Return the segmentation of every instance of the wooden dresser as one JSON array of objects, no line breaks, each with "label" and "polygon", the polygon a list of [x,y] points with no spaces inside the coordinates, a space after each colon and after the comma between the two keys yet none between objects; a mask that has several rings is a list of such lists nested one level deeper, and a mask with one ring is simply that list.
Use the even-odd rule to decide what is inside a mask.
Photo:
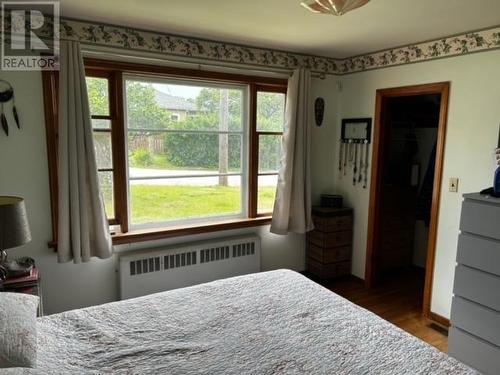
[{"label": "wooden dresser", "polygon": [[454,357],[485,374],[499,374],[500,368],[500,198],[491,198],[477,194],[465,194],[463,200],[458,245],[451,314],[451,326],[449,336],[449,354]]},{"label": "wooden dresser", "polygon": [[349,275],[351,271],[352,243],[353,211],[349,208],[335,208],[313,207],[312,213],[315,229],[307,234],[307,268],[310,273],[320,278],[334,278]]}]

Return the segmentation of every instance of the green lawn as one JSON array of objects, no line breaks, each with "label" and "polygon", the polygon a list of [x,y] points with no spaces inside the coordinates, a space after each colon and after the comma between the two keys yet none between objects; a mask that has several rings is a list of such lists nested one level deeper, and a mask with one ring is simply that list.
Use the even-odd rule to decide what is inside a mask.
[{"label": "green lawn", "polygon": [[[188,166],[184,167],[172,164],[168,159],[166,155],[158,154],[154,154],[144,153],[139,150],[139,155],[145,155],[142,160],[136,155],[134,158],[134,153],[129,153],[129,159],[130,167],[135,168],[159,169],[162,170],[175,170],[179,171],[186,170],[198,170],[208,172],[218,172],[217,165],[211,168]],[[238,172],[241,170],[238,168],[233,168],[229,167],[228,171],[233,172]]]},{"label": "green lawn", "polygon": [[[241,211],[240,189],[236,187],[212,186],[187,186],[131,185],[131,208],[132,224],[138,224],[150,222],[224,215],[237,213]],[[268,212],[272,211],[275,193],[275,187],[261,187],[259,191],[259,212]],[[110,207],[109,200],[105,206]]]}]

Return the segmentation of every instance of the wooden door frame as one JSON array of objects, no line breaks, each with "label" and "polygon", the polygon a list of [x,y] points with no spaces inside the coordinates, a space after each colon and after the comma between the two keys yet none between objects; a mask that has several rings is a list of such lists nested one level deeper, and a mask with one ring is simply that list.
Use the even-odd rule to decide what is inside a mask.
[{"label": "wooden door frame", "polygon": [[425,281],[423,300],[423,315],[439,322],[440,317],[430,311],[434,269],[439,210],[443,168],[448,108],[450,82],[433,83],[384,89],[380,89],[376,91],[375,124],[373,135],[372,167],[369,206],[368,229],[366,256],[365,283],[367,287],[373,287],[375,280],[375,271],[373,265],[375,257],[376,220],[379,207],[378,197],[380,192],[381,179],[379,177],[382,141],[385,129],[382,120],[384,99],[396,97],[432,94],[441,94],[440,112],[437,138],[436,157],[431,213],[430,218]]}]

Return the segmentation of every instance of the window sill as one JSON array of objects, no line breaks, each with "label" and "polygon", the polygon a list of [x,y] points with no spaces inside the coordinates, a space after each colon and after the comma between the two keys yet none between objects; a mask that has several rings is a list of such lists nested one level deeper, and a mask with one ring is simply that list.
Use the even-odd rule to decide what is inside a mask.
[{"label": "window sill", "polygon": [[263,216],[265,217],[250,218],[204,224],[202,225],[178,226],[160,229],[159,228],[140,230],[136,230],[125,233],[117,233],[112,236],[113,244],[116,245],[157,240],[175,237],[200,234],[235,229],[267,225],[271,223],[272,216]]}]

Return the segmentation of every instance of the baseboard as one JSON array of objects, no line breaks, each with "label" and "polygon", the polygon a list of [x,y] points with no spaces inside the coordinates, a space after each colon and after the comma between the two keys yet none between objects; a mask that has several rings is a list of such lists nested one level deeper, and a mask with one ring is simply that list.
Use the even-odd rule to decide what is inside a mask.
[{"label": "baseboard", "polygon": [[449,319],[442,316],[433,312],[429,312],[428,319],[432,322],[446,329],[448,329],[449,328],[451,324]]}]

